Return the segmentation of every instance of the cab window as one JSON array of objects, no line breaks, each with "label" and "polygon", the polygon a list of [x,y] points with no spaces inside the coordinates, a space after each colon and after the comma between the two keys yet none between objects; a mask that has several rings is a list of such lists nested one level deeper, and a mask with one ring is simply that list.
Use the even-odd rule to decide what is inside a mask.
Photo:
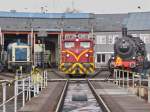
[{"label": "cab window", "polygon": [[65,42],[64,45],[65,48],[71,48],[75,46],[75,43],[73,42]]},{"label": "cab window", "polygon": [[90,46],[90,42],[80,42],[80,46],[84,48],[89,48]]}]

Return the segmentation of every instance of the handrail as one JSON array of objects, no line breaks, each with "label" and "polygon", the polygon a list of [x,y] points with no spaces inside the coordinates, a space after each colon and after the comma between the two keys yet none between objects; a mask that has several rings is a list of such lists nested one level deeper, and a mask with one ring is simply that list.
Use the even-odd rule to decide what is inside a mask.
[{"label": "handrail", "polygon": [[[3,94],[3,101],[1,105],[0,103],[0,107],[3,107],[3,112],[6,112],[6,104],[14,99],[14,112],[17,112],[17,99],[18,95],[21,95],[22,93],[22,99],[23,97],[22,101],[23,107],[25,104],[25,98],[26,96],[26,100],[30,100],[31,98],[31,92],[34,92],[34,96],[37,96],[35,95],[39,94],[39,89],[41,90],[47,86],[47,71],[45,70],[41,72],[39,72],[42,80],[39,81],[39,75],[34,75],[36,76],[32,77],[33,74],[29,74],[29,75],[22,76],[22,73],[20,77],[18,76],[16,76],[16,78],[12,80],[1,80],[0,82],[0,86],[2,86],[3,92],[2,90]],[[7,94],[6,89],[7,85],[9,85],[10,84],[14,84],[14,95],[10,98],[6,100],[6,95],[7,97],[6,92]],[[25,91],[27,91],[27,95],[25,95]],[[21,91],[19,91],[20,90],[21,88]],[[19,92],[18,94],[18,90]]]},{"label": "handrail", "polygon": [[[148,74],[147,73],[143,79],[144,74],[143,73],[139,73],[126,70],[114,69],[114,83],[119,86],[125,88],[125,82],[126,84],[127,90],[129,87],[136,88],[134,87],[143,88],[143,87],[146,88],[148,91],[148,101],[150,104],[150,95],[149,97],[150,93],[150,75]],[[146,86],[142,84],[142,82],[146,82]],[[148,84],[148,88],[147,86]],[[139,96],[140,98],[140,95]]]}]

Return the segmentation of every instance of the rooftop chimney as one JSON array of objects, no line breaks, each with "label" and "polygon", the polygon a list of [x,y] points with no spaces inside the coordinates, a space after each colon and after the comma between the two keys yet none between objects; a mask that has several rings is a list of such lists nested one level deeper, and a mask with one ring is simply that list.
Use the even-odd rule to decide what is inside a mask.
[{"label": "rooftop chimney", "polygon": [[10,10],[11,13],[16,13],[16,10]]},{"label": "rooftop chimney", "polygon": [[127,29],[128,28],[124,27],[122,29],[122,36],[127,36]]}]

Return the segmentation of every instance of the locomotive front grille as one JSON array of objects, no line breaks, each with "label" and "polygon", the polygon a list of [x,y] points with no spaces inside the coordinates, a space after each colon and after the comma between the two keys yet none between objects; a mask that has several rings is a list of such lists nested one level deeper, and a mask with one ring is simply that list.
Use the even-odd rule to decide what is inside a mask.
[{"label": "locomotive front grille", "polygon": [[63,63],[60,65],[60,69],[67,74],[75,74],[73,75],[80,74],[87,74],[94,73],[94,63]]}]

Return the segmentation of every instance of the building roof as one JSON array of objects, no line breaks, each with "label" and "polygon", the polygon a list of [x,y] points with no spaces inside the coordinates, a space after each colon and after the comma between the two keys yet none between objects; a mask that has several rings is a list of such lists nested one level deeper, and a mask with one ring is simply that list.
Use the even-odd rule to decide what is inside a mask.
[{"label": "building roof", "polygon": [[64,31],[91,31],[92,25],[94,29],[94,31],[99,32],[112,32],[121,31],[122,27],[122,25],[125,25],[128,29],[129,30],[150,30],[150,12],[141,12],[125,14],[101,14],[81,13],[36,13],[16,12],[4,12],[0,11],[0,26],[2,30],[9,31],[31,31],[31,27],[32,28],[36,31],[39,31],[40,29],[44,29],[48,31],[60,31],[60,28],[64,27],[63,28]]},{"label": "building roof", "polygon": [[12,12],[0,11],[0,17],[4,17],[15,18],[42,18],[40,19],[49,18],[54,18],[52,19],[57,18],[69,18],[76,19],[80,18],[80,19],[84,18],[82,19],[87,18],[91,18],[92,16],[92,14],[90,13],[36,13],[22,12],[10,11]]},{"label": "building roof", "polygon": [[43,29],[47,31],[60,31],[60,27],[61,29],[63,26],[63,30],[70,31],[89,31],[89,21],[92,19],[94,19],[94,14],[88,13],[34,13],[18,12],[12,11],[14,12],[4,12],[0,11],[0,26],[2,30],[9,31],[31,31],[31,27],[32,29],[33,27],[34,31],[44,30]]},{"label": "building roof", "polygon": [[33,27],[34,31],[44,30],[49,31],[60,31],[60,30],[62,27],[64,31],[89,31],[90,29],[89,24],[88,26],[89,22],[89,19],[62,19],[64,20],[60,19],[41,19],[33,18],[35,19],[23,18],[0,18],[0,26],[2,30],[7,31],[31,31],[31,27],[32,29]]},{"label": "building roof", "polygon": [[122,27],[122,23],[125,17],[127,17],[128,14],[96,14],[96,25],[95,30],[98,31],[121,31]]},{"label": "building roof", "polygon": [[150,30],[150,12],[136,12],[134,13],[129,13],[127,18],[124,20],[123,24],[126,28],[127,27],[128,30],[143,30],[141,31],[146,30]]}]

